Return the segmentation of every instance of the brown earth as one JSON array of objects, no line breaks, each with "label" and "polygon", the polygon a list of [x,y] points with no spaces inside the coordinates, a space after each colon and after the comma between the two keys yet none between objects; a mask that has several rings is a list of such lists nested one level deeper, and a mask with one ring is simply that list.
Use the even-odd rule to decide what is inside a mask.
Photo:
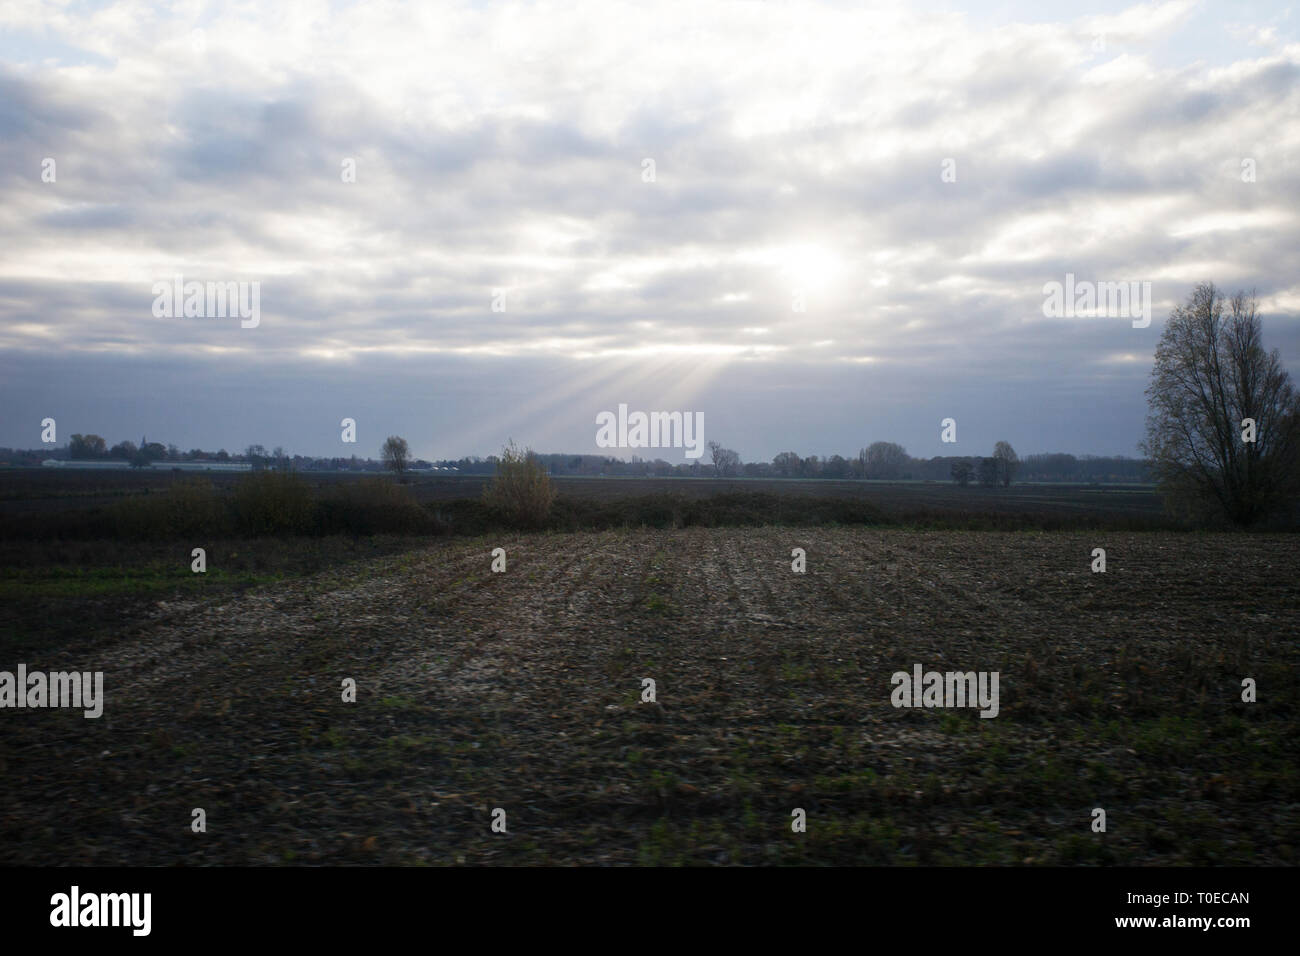
[{"label": "brown earth", "polygon": [[[1300,825],[1296,692],[1300,560],[1292,536],[930,532],[857,529],[689,529],[453,540],[235,594],[155,602],[148,618],[27,667],[104,671],[108,703],[97,721],[76,711],[0,710],[0,862],[12,864],[556,863],[845,864],[976,863],[1295,864]],[[974,710],[893,708],[890,675],[919,663],[927,669],[1000,672],[1000,715],[981,720]],[[1107,549],[1107,573],[1090,572],[1092,548]],[[1240,701],[1242,678],[1258,681],[1258,703]],[[793,547],[807,549],[808,573],[791,572]],[[505,547],[508,571],[492,574],[490,550]],[[1093,808],[1107,810],[1107,833],[1091,832]],[[641,703],[642,678],[656,681],[657,703]],[[508,832],[491,832],[492,809],[506,810]],[[207,833],[191,832],[192,809],[206,810]],[[343,679],[357,681],[357,703],[341,702]],[[807,833],[791,832],[793,809],[807,811]]]}]

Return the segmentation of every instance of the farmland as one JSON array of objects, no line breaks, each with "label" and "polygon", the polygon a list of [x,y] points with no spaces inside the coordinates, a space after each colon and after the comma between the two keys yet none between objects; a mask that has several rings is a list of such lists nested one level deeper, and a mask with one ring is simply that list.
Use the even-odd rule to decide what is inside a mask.
[{"label": "farmland", "polygon": [[[190,575],[181,543],[3,545],[5,601],[0,668],[103,670],[108,701],[99,720],[66,710],[4,711],[0,769],[9,785],[0,814],[0,862],[52,864],[1061,864],[1295,864],[1300,829],[1295,636],[1300,619],[1300,558],[1291,535],[1103,531],[1003,532],[833,527],[616,528],[588,533],[213,542],[207,575]],[[902,709],[891,706],[891,673],[925,669],[999,672],[1001,701],[995,720],[968,709]],[[1244,677],[1258,682],[1258,703],[1241,701]],[[791,549],[806,549],[807,573],[792,572]],[[1091,831],[1093,809],[1107,810],[1107,832]],[[489,570],[494,547],[506,549],[506,571]],[[491,832],[493,809],[506,811],[508,832]],[[1107,550],[1106,573],[1089,568],[1096,547]],[[205,809],[207,832],[191,832],[193,809]],[[806,812],[807,833],[791,832],[796,807]],[[356,703],[341,700],[343,680],[356,680]],[[656,701],[643,702],[643,679],[655,681]]]},{"label": "farmland", "polygon": [[[583,502],[610,502],[637,497],[673,495],[688,499],[700,499],[733,492],[867,501],[891,516],[920,511],[1037,514],[1069,517],[1087,515],[1105,518],[1157,518],[1161,512],[1161,500],[1150,485],[1017,484],[1008,488],[958,487],[952,483],[806,479],[731,479],[562,477],[553,479],[560,496]],[[48,513],[108,506],[125,499],[160,494],[177,483],[195,480],[196,474],[150,470],[105,472],[39,469],[0,469],[0,516],[35,512]],[[404,478],[404,487],[422,504],[478,498],[489,479],[484,477],[416,474]],[[356,473],[305,472],[300,475],[319,494],[358,482]],[[198,474],[199,479],[209,481],[219,490],[228,491],[244,476],[228,473]]]}]

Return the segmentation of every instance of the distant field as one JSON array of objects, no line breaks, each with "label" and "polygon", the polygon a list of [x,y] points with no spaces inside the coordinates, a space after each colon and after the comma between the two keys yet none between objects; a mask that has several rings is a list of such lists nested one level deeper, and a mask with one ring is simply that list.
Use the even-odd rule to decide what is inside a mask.
[{"label": "distant field", "polygon": [[[208,576],[188,575],[184,548],[138,545],[118,553],[97,544],[8,549],[10,590],[37,602],[6,628],[0,664],[104,671],[108,706],[97,721],[69,711],[8,710],[0,746],[0,864],[567,863],[628,864],[1296,864],[1300,830],[1300,722],[1295,675],[1300,664],[1300,555],[1291,536],[1095,532],[1001,533],[853,528],[692,528],[437,539],[387,554],[393,543],[308,539],[213,544]],[[971,709],[894,709],[890,674],[913,668],[1000,672],[1000,715],[983,720]],[[192,808],[205,808],[209,832],[190,833]],[[1090,572],[1092,548],[1108,550],[1107,573]],[[1240,701],[1242,678],[1258,681],[1258,703]],[[807,549],[807,574],[791,571],[791,548]],[[507,811],[508,833],[489,832],[494,807]],[[491,548],[507,550],[507,572],[490,572]],[[342,679],[357,680],[357,703],[340,701]],[[640,702],[643,678],[657,681],[657,702]],[[790,832],[794,808],[807,812],[807,834]],[[1107,833],[1091,832],[1092,810],[1107,810]]]},{"label": "distant field", "polygon": [[[604,501],[655,494],[671,494],[697,500],[733,490],[867,501],[889,515],[923,510],[958,511],[974,514],[1004,513],[1011,514],[1037,513],[1055,516],[1140,517],[1161,515],[1161,499],[1150,486],[1112,485],[1016,484],[1009,488],[958,487],[952,483],[848,481],[806,479],[554,478],[559,495],[585,500]],[[178,480],[192,480],[196,474],[147,471],[109,472],[0,469],[0,513],[46,512],[106,506],[127,497],[161,492]],[[441,476],[410,476],[408,486],[421,503],[478,497],[490,478]],[[301,476],[321,491],[360,479],[359,474],[303,472]],[[230,488],[243,477],[236,473],[203,474],[219,488]]]}]

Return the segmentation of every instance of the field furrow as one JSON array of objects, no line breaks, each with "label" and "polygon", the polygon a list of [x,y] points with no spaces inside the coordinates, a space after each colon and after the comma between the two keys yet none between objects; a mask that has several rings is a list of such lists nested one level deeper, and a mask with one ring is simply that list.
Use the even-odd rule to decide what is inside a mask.
[{"label": "field furrow", "polygon": [[[689,529],[455,539],[210,601],[173,602],[90,647],[84,668],[104,671],[108,700],[100,720],[65,711],[7,712],[1,758],[9,778],[24,781],[0,810],[0,861],[187,863],[371,862],[818,863],[1293,862],[1300,829],[1295,674],[1300,562],[1287,536],[1020,534],[862,529]],[[891,675],[922,670],[999,672],[998,716],[983,720],[975,707],[895,708]],[[1091,833],[1089,812],[1103,805],[1115,823],[1105,836]],[[788,823],[795,807],[808,811],[808,833],[795,836]],[[1107,572],[1091,572],[1092,548],[1107,549]],[[1258,703],[1241,702],[1242,679],[1257,681]],[[807,573],[791,570],[793,547],[807,549]],[[508,833],[490,832],[491,812],[506,810]],[[190,832],[191,811],[205,809],[208,832]],[[491,550],[506,548],[507,571],[493,573]],[[344,681],[356,681],[356,703],[343,701]]]}]

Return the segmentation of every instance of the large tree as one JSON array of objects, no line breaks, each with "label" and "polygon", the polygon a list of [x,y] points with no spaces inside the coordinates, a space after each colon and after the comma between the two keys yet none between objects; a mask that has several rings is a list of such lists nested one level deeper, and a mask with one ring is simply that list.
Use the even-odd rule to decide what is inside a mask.
[{"label": "large tree", "polygon": [[905,448],[897,443],[880,441],[873,443],[861,452],[859,457],[864,469],[864,478],[897,479],[908,460]]},{"label": "large tree", "polygon": [[968,485],[973,473],[973,467],[969,460],[963,459],[958,459],[951,464],[950,472],[954,481],[964,488]]},{"label": "large tree", "polygon": [[69,447],[69,457],[73,459],[95,459],[102,458],[107,456],[106,442],[102,437],[94,434],[85,435],[75,434],[71,436]]},{"label": "large tree", "polygon": [[406,440],[398,436],[389,436],[382,447],[381,452],[381,457],[386,468],[399,475],[406,470],[409,460],[409,448]]},{"label": "large tree", "polygon": [[733,476],[739,472],[741,462],[737,452],[723,447],[717,441],[711,441],[707,444],[711,454],[711,459],[715,469],[715,474],[719,477]]},{"label": "large tree", "polygon": [[802,469],[802,460],[795,452],[782,452],[773,458],[773,470],[779,477],[798,477]]},{"label": "large tree", "polygon": [[823,475],[828,478],[839,479],[851,477],[852,463],[848,460],[837,454],[830,456],[825,462],[823,466]]},{"label": "large tree", "polygon": [[1287,504],[1296,495],[1298,454],[1300,450],[1300,401],[1276,351],[1265,352],[1255,295],[1239,292],[1229,300],[1211,282],[1198,285],[1184,304],[1173,310],[1158,344],[1148,394],[1147,438],[1141,445],[1171,508],[1192,516],[1222,515],[1239,524],[1250,524]]},{"label": "large tree", "polygon": [[995,446],[993,457],[997,463],[999,477],[1004,487],[1008,487],[1019,464],[1019,460],[1012,446],[1007,441],[998,441]]}]

